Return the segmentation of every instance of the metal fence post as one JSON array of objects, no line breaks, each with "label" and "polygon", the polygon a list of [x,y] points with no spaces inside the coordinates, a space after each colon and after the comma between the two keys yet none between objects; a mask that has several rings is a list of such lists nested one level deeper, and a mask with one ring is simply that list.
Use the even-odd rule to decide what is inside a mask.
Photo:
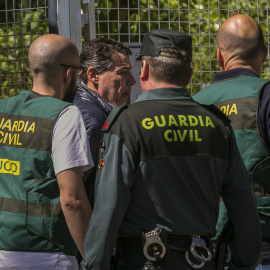
[{"label": "metal fence post", "polygon": [[50,33],[58,34],[66,37],[70,39],[75,43],[79,50],[79,53],[82,49],[82,45],[81,16],[81,4],[80,0],[49,0],[48,13],[49,11],[49,25]]},{"label": "metal fence post", "polygon": [[83,14],[84,21],[82,22],[85,26],[84,27],[84,35],[85,41],[96,38],[96,28],[95,9],[95,1],[91,0],[83,0],[83,6],[84,16]]}]

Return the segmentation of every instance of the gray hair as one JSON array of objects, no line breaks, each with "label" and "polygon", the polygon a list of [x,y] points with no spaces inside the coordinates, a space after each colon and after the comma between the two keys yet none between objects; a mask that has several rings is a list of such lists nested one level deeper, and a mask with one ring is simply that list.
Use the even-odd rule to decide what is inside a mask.
[{"label": "gray hair", "polygon": [[95,38],[97,39],[90,40],[83,49],[80,55],[80,59],[82,70],[79,76],[81,81],[85,84],[87,84],[87,69],[90,67],[95,67],[97,74],[101,74],[107,71],[114,65],[112,56],[114,52],[121,53],[125,55],[131,55],[132,53],[128,46],[118,41],[112,39],[104,38]]}]

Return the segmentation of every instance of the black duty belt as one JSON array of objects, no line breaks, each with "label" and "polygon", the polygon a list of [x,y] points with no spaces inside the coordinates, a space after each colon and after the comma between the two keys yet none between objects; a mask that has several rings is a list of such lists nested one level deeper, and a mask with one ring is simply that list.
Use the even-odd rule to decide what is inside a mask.
[{"label": "black duty belt", "polygon": [[[193,242],[193,237],[191,236],[186,236],[172,235],[168,234],[168,240],[170,248],[170,249],[174,250],[185,251],[189,251],[191,246]],[[142,250],[142,240],[141,236],[133,236],[135,237],[121,238],[119,240],[120,246],[123,252],[130,252],[135,251]],[[201,238],[206,242],[206,246],[214,253],[215,253],[215,242],[210,239],[206,238]]]},{"label": "black duty belt", "polygon": [[222,245],[223,241],[216,242],[208,238],[201,237],[196,235],[192,236],[181,236],[164,233],[164,230],[155,230],[147,233],[144,233],[140,236],[119,239],[117,247],[119,253],[123,255],[126,253],[142,251],[146,258],[151,261],[158,261],[163,259],[169,250],[174,251],[184,252],[186,262],[195,269],[202,268],[207,261],[215,260],[217,270],[224,269],[224,265],[227,255],[226,256],[227,248],[227,241],[224,246]]},{"label": "black duty belt", "polygon": [[[213,259],[215,252],[215,243],[210,239],[206,238],[206,239],[196,235],[192,236],[187,236],[169,235],[162,229],[158,230],[154,230],[147,233],[143,233],[141,237],[140,236],[127,238],[123,238],[119,239],[118,246],[120,253],[126,253],[130,252],[143,251],[144,256],[149,260],[153,262],[162,260],[165,257],[169,250],[183,252],[185,252],[185,258],[187,263],[195,269],[198,269],[203,267],[205,263],[210,261]],[[197,260],[194,263],[194,257]]]}]

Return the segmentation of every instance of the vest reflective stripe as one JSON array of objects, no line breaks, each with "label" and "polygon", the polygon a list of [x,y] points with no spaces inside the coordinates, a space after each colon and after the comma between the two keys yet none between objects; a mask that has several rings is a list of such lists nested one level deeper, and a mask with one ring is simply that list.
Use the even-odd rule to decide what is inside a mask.
[{"label": "vest reflective stripe", "polygon": [[0,197],[0,211],[12,212],[16,213],[25,214],[27,213],[28,216],[34,216],[55,217],[59,217],[64,214],[62,212],[61,205],[59,204],[51,204],[35,203],[27,202],[24,200],[15,199],[11,198]]}]

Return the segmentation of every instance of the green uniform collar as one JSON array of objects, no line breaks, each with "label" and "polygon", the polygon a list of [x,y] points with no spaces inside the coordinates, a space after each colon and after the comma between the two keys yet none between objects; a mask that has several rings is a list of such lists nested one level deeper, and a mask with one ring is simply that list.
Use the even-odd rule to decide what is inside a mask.
[{"label": "green uniform collar", "polygon": [[150,89],[146,91],[141,95],[139,97],[135,102],[137,102],[149,100],[157,100],[184,99],[192,99],[190,95],[187,92],[185,88],[179,87],[166,87],[168,88],[164,88]]}]

